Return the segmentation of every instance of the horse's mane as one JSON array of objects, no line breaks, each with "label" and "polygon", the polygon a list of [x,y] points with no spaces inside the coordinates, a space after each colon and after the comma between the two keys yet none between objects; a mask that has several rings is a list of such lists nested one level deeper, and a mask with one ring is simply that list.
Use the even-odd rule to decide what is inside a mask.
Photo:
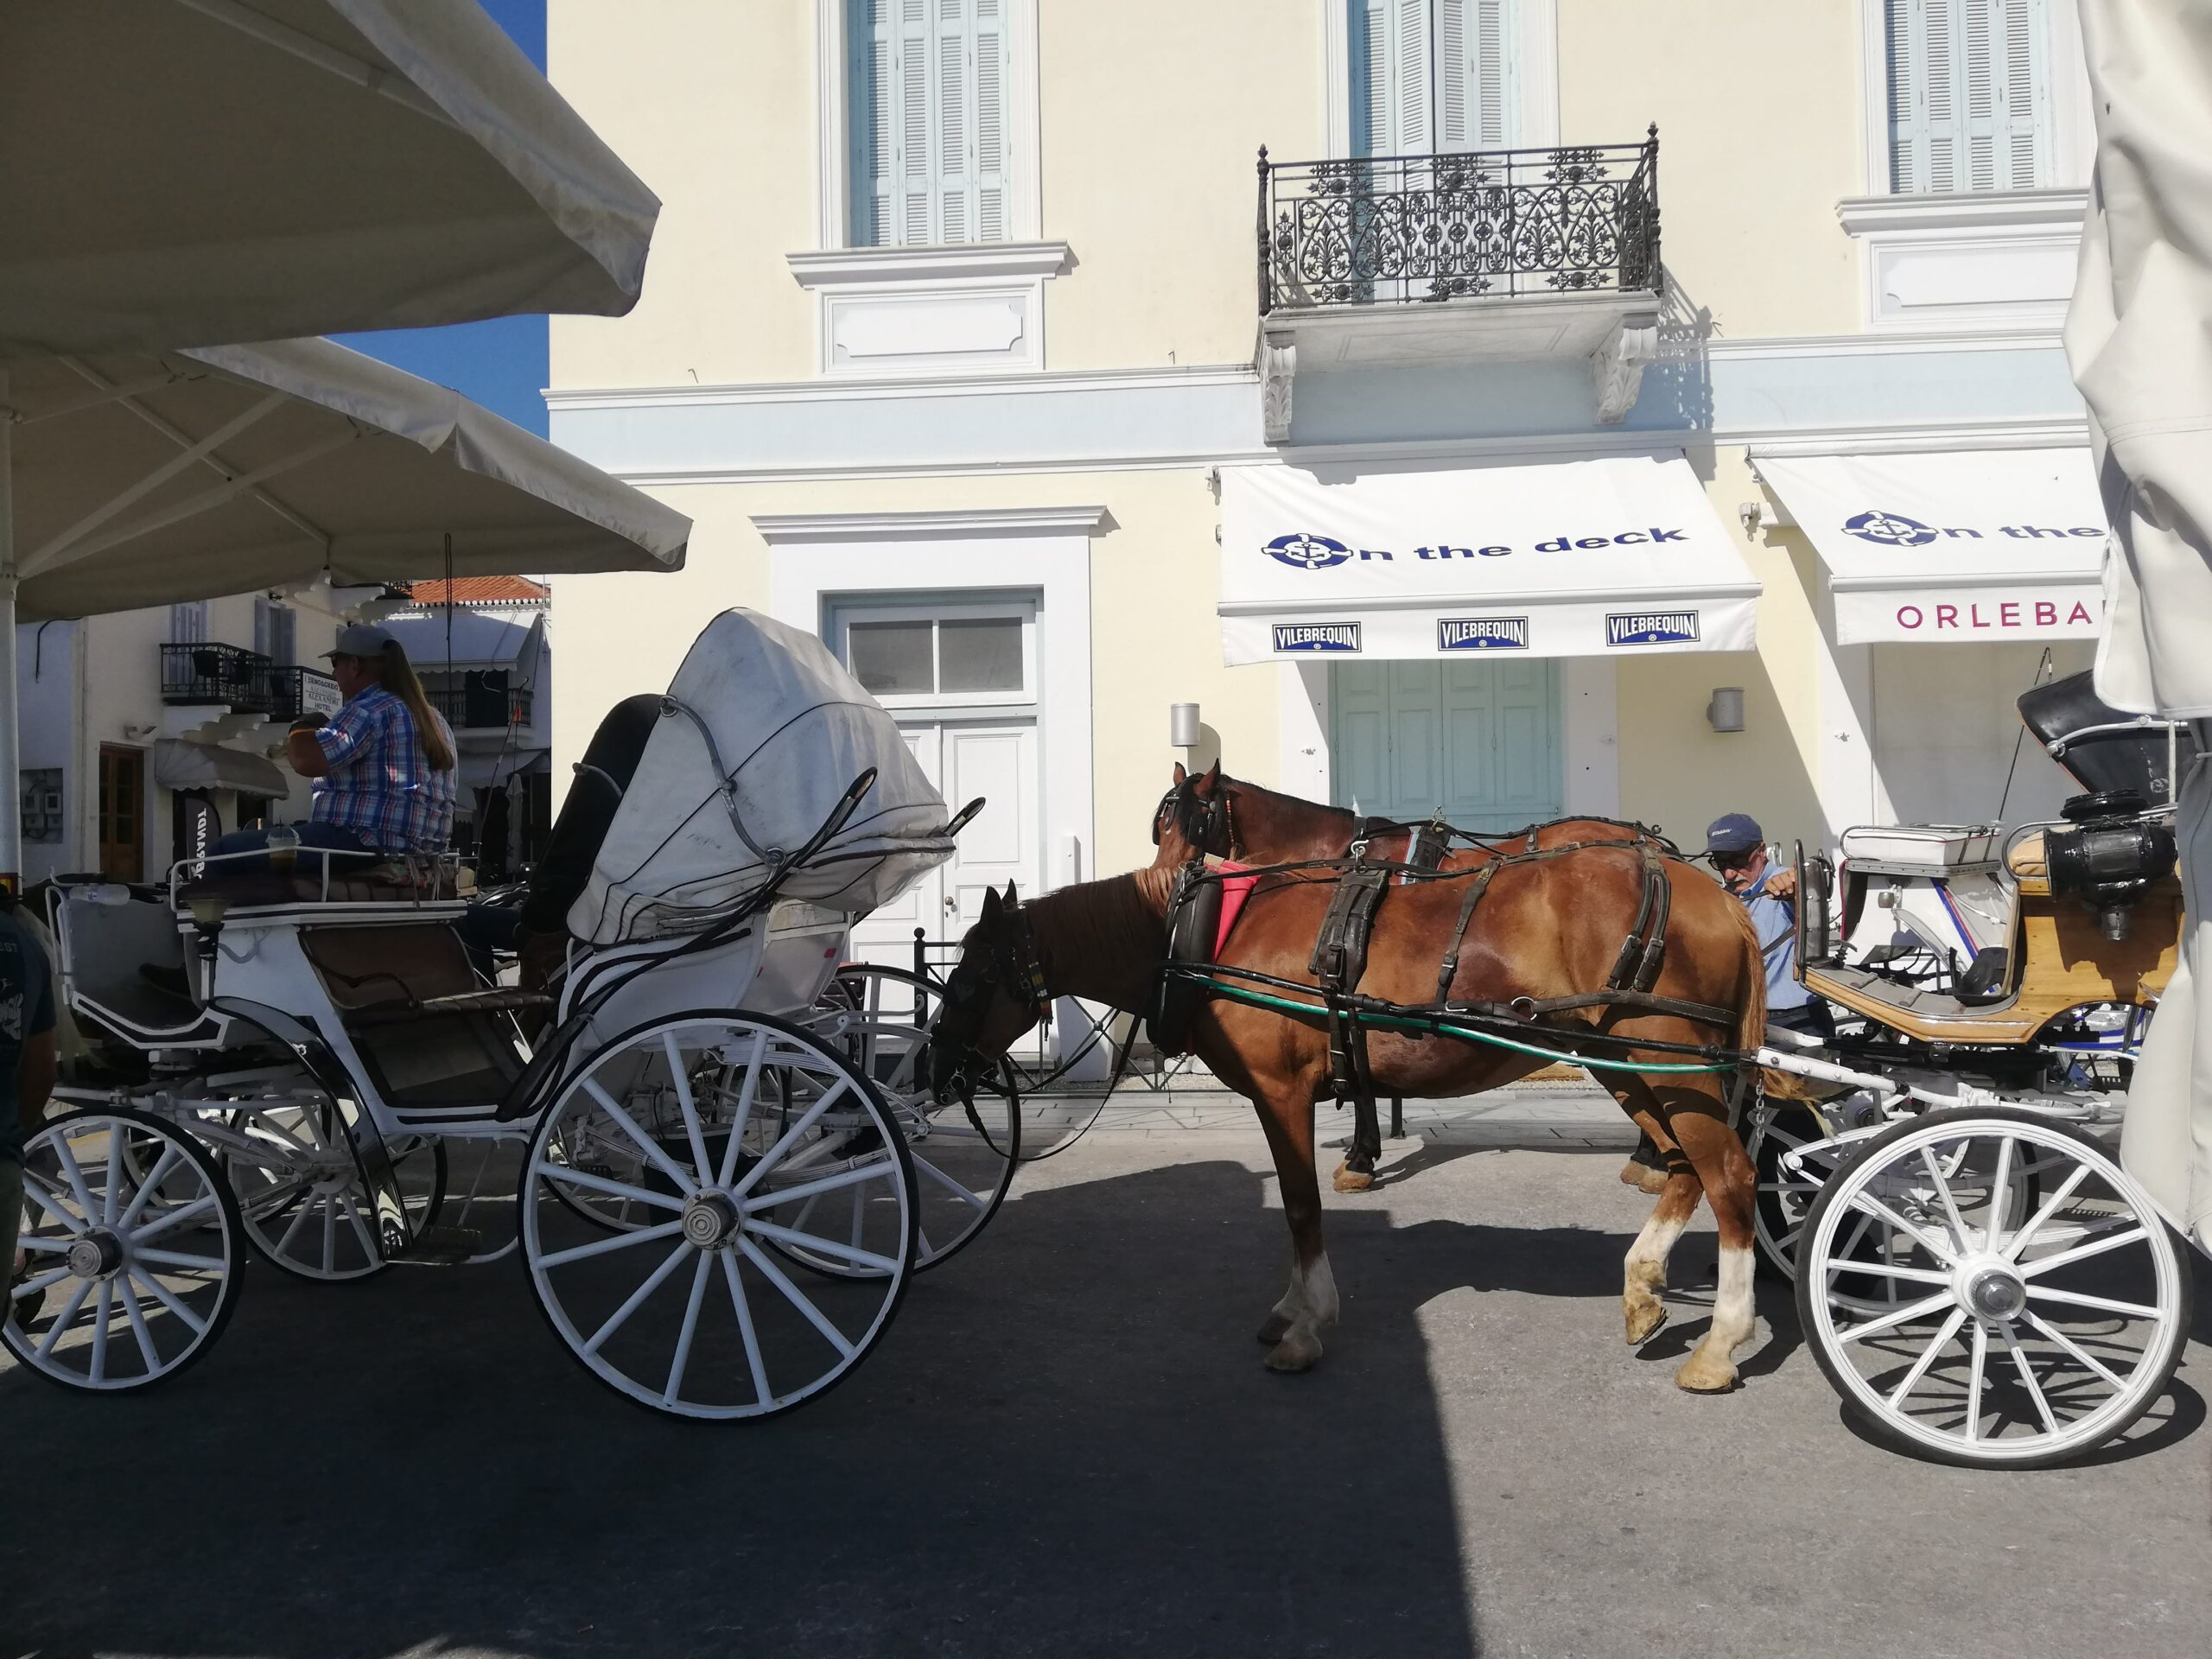
[{"label": "horse's mane", "polygon": [[1217,778],[1217,790],[1225,791],[1232,788],[1241,793],[1281,804],[1287,809],[1306,811],[1341,821],[1348,826],[1355,821],[1355,816],[1350,810],[1315,802],[1266,787],[1224,772]]},{"label": "horse's mane", "polygon": [[1139,1013],[1166,948],[1164,875],[1146,870],[1062,887],[1028,903],[1041,967],[1057,994],[1079,995]]}]

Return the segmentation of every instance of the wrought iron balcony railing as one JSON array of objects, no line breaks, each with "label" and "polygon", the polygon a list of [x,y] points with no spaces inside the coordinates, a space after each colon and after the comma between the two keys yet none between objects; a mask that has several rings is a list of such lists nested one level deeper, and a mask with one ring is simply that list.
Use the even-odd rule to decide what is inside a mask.
[{"label": "wrought iron balcony railing", "polygon": [[528,726],[531,716],[531,694],[527,688],[507,689],[503,673],[495,683],[480,683],[464,685],[429,683],[424,688],[429,701],[455,731],[493,729]]},{"label": "wrought iron balcony railing", "polygon": [[289,721],[308,712],[334,716],[343,704],[335,680],[327,674],[309,668],[269,664],[257,670],[258,705],[276,719]]},{"label": "wrought iron balcony railing", "polygon": [[1263,146],[1259,159],[1259,285],[1261,310],[1453,300],[1465,296],[1600,292],[1656,293],[1661,283],[1656,126],[1642,143],[1271,163]]},{"label": "wrought iron balcony railing", "polygon": [[162,697],[166,705],[226,704],[238,711],[267,712],[267,687],[262,675],[275,665],[265,657],[234,645],[209,642],[168,643],[161,645]]}]

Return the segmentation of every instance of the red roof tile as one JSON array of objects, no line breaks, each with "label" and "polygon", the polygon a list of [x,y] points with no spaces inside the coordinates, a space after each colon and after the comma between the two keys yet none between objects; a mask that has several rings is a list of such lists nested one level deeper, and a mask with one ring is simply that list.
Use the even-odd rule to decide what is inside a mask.
[{"label": "red roof tile", "polygon": [[[462,604],[547,600],[550,596],[550,587],[522,576],[481,576],[456,578],[452,584],[454,603]],[[441,578],[412,582],[410,591],[415,603],[423,606],[443,605],[447,599],[447,582]]]}]

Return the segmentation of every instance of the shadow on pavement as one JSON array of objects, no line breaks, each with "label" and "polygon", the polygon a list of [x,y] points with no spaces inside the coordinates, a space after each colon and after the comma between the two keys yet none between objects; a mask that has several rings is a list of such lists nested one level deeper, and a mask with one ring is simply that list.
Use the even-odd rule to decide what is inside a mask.
[{"label": "shadow on pavement", "polygon": [[788,1417],[747,1429],[660,1420],[596,1385],[543,1328],[518,1266],[395,1271],[362,1286],[313,1287],[257,1267],[221,1345],[175,1384],[139,1398],[68,1395],[19,1370],[0,1375],[0,1416],[11,1449],[39,1448],[15,1474],[42,1524],[0,1531],[0,1649],[54,1659],[95,1651],[340,1659],[400,1654],[969,1656],[1473,1655],[1478,1651],[1430,1365],[1413,1313],[1446,1287],[1499,1282],[1557,1295],[1612,1295],[1624,1238],[1427,1223],[1397,1231],[1383,1210],[1331,1214],[1334,1259],[1357,1264],[1351,1333],[1315,1374],[1286,1380],[1263,1372],[1251,1333],[1280,1288],[1284,1236],[1261,1177],[1237,1163],[1209,1161],[1023,1192],[957,1263],[918,1280],[886,1342],[838,1393]]}]

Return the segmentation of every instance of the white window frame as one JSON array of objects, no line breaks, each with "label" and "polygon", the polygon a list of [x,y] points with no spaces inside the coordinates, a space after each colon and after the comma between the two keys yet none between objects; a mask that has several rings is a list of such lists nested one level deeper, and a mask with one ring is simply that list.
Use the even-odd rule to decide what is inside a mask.
[{"label": "white window frame", "polygon": [[[849,0],[817,0],[817,126],[816,159],[818,186],[817,251],[841,251],[865,257],[880,256],[889,264],[914,251],[905,247],[855,248],[850,245],[849,106],[846,39]],[[1007,49],[1006,193],[1006,238],[1004,243],[963,245],[988,248],[1035,241],[1040,234],[1039,168],[1040,153],[1038,57],[1037,0],[1005,0]]]},{"label": "white window frame", "polygon": [[[1517,127],[1510,140],[1511,148],[1540,149],[1560,143],[1557,0],[1518,0],[1510,73],[1515,85]],[[1344,158],[1351,155],[1351,35],[1348,0],[1324,0],[1323,107],[1326,111],[1326,158]],[[1630,120],[1629,137],[1640,130],[1642,123]],[[1591,142],[1608,142],[1605,135],[1587,135]]]},{"label": "white window frame", "polygon": [[[2045,10],[2050,33],[2046,46],[2051,107],[2050,185],[2037,190],[1970,193],[1984,203],[2086,189],[2094,147],[2094,131],[2078,15],[2073,0],[2051,0]],[[1888,98],[1888,52],[1885,0],[1860,0],[1863,200],[1879,198],[1892,207],[1916,201],[1929,203],[1932,219],[1955,213],[1960,196],[1891,192],[1890,181],[1891,132]]]},{"label": "white window frame", "polygon": [[932,653],[939,648],[935,626],[944,622],[1014,619],[1021,623],[1022,685],[1013,691],[937,691],[931,693],[871,693],[896,717],[911,715],[940,721],[971,713],[1034,715],[1038,705],[1037,626],[1038,600],[1033,593],[998,598],[966,590],[911,594],[824,594],[823,632],[839,661],[850,671],[849,629],[855,624],[925,620],[932,625]]}]

